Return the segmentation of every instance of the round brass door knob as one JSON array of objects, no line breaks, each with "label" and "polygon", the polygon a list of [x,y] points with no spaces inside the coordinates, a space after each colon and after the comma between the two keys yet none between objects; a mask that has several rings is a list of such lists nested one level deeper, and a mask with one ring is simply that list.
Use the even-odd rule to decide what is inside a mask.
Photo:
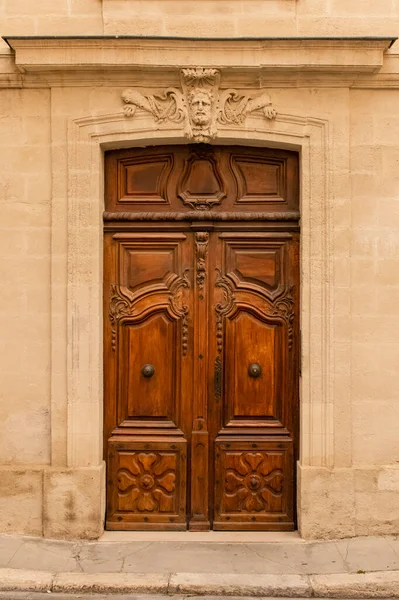
[{"label": "round brass door knob", "polygon": [[154,375],[155,371],[154,366],[150,364],[146,364],[142,367],[141,371],[142,375],[147,378],[150,378]]},{"label": "round brass door knob", "polygon": [[248,369],[248,373],[250,377],[257,378],[261,376],[262,372],[261,366],[257,363],[254,363],[250,365]]}]

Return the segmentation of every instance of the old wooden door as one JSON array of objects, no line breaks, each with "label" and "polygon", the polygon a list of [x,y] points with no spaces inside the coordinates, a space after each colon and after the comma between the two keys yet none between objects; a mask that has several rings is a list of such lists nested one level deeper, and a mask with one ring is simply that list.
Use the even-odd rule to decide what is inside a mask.
[{"label": "old wooden door", "polygon": [[113,151],[106,155],[106,190],[104,280],[104,333],[105,409],[104,444],[107,467],[107,529],[209,529],[286,530],[295,528],[295,461],[298,451],[299,306],[298,273],[298,163],[296,153],[267,149],[197,145]]}]

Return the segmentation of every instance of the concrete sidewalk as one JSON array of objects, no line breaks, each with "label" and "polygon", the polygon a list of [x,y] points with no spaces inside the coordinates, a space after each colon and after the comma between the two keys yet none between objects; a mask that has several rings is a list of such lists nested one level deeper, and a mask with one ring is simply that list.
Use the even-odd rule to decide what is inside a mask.
[{"label": "concrete sidewalk", "polygon": [[93,542],[64,542],[25,537],[0,536],[0,591],[10,590],[69,593],[109,593],[252,596],[363,598],[376,597],[399,597],[399,538],[357,538],[327,542],[304,542],[297,534],[201,533],[125,533],[105,533],[101,540]]}]

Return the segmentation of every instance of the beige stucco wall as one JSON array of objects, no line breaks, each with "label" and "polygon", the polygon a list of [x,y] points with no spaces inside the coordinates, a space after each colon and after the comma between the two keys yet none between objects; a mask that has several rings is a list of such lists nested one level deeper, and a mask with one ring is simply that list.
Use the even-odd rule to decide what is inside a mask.
[{"label": "beige stucco wall", "polygon": [[[50,79],[45,72],[21,74],[8,47],[3,43],[0,56],[0,207],[0,418],[3,426],[0,438],[0,526],[2,531],[61,537],[96,537],[102,532],[104,469],[101,460],[101,269],[102,151],[108,147],[185,140],[176,125],[159,128],[146,112],[129,122],[121,114],[121,93],[134,75],[98,71],[85,78],[64,72]],[[399,322],[399,116],[399,55],[394,46],[385,56],[383,68],[367,74],[295,75],[290,71],[263,78],[279,114],[274,125],[256,116],[247,119],[244,128],[220,132],[219,141],[284,146],[301,151],[303,228],[302,281],[303,292],[302,325],[304,332],[301,398],[301,452],[298,502],[300,530],[304,537],[341,537],[356,535],[399,533],[399,343],[396,329]],[[130,34],[200,36],[342,36],[399,34],[399,0],[352,2],[337,0],[206,0],[199,2],[160,0],[64,0],[33,3],[28,0],[0,0],[0,33],[4,35],[97,35]],[[164,73],[160,84],[154,74],[152,93],[169,85]]]}]

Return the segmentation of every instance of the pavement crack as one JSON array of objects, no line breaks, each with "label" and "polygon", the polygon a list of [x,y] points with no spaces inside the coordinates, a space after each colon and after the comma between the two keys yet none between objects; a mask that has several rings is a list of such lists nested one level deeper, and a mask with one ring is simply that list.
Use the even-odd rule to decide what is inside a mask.
[{"label": "pavement crack", "polygon": [[123,556],[121,560],[122,562],[121,561],[121,566],[119,570],[120,574],[121,573],[125,570],[124,569],[125,564],[126,556]]},{"label": "pavement crack", "polygon": [[80,555],[82,548],[83,544],[81,543],[79,544],[78,544],[72,548],[71,556],[75,561],[78,568],[78,571],[82,573],[84,572],[84,570],[82,566],[81,561],[82,560]]},{"label": "pavement crack", "polygon": [[347,558],[348,558],[349,548],[349,541],[346,542],[346,547],[345,556],[344,556],[336,542],[334,542],[334,545],[337,550],[343,561],[344,566],[347,572],[350,572],[350,567]]},{"label": "pavement crack", "polygon": [[399,554],[395,547],[391,544],[391,541],[393,540],[387,539],[386,538],[386,542],[387,542],[389,546],[397,557],[399,558]]},{"label": "pavement crack", "polygon": [[170,594],[171,580],[173,574],[171,573],[169,573],[168,576],[167,587],[166,591],[166,595],[168,595]]},{"label": "pavement crack", "polygon": [[247,545],[249,544],[244,544],[244,547],[255,554],[259,557],[274,564],[278,565],[281,567],[289,569],[291,572],[296,574],[296,571],[290,565],[281,563],[281,562],[273,560],[268,557],[263,555],[259,552],[252,548]]},{"label": "pavement crack", "polygon": [[14,558],[19,550],[21,549],[24,543],[25,542],[21,542],[21,543],[17,548],[13,554],[6,563],[5,566],[6,567],[8,567],[11,562]]},{"label": "pavement crack", "polygon": [[125,563],[126,559],[133,555],[137,554],[142,551],[154,544],[154,542],[150,542],[144,546],[137,549],[128,553],[122,557],[122,564],[120,569],[119,572],[123,572],[124,571]]}]

